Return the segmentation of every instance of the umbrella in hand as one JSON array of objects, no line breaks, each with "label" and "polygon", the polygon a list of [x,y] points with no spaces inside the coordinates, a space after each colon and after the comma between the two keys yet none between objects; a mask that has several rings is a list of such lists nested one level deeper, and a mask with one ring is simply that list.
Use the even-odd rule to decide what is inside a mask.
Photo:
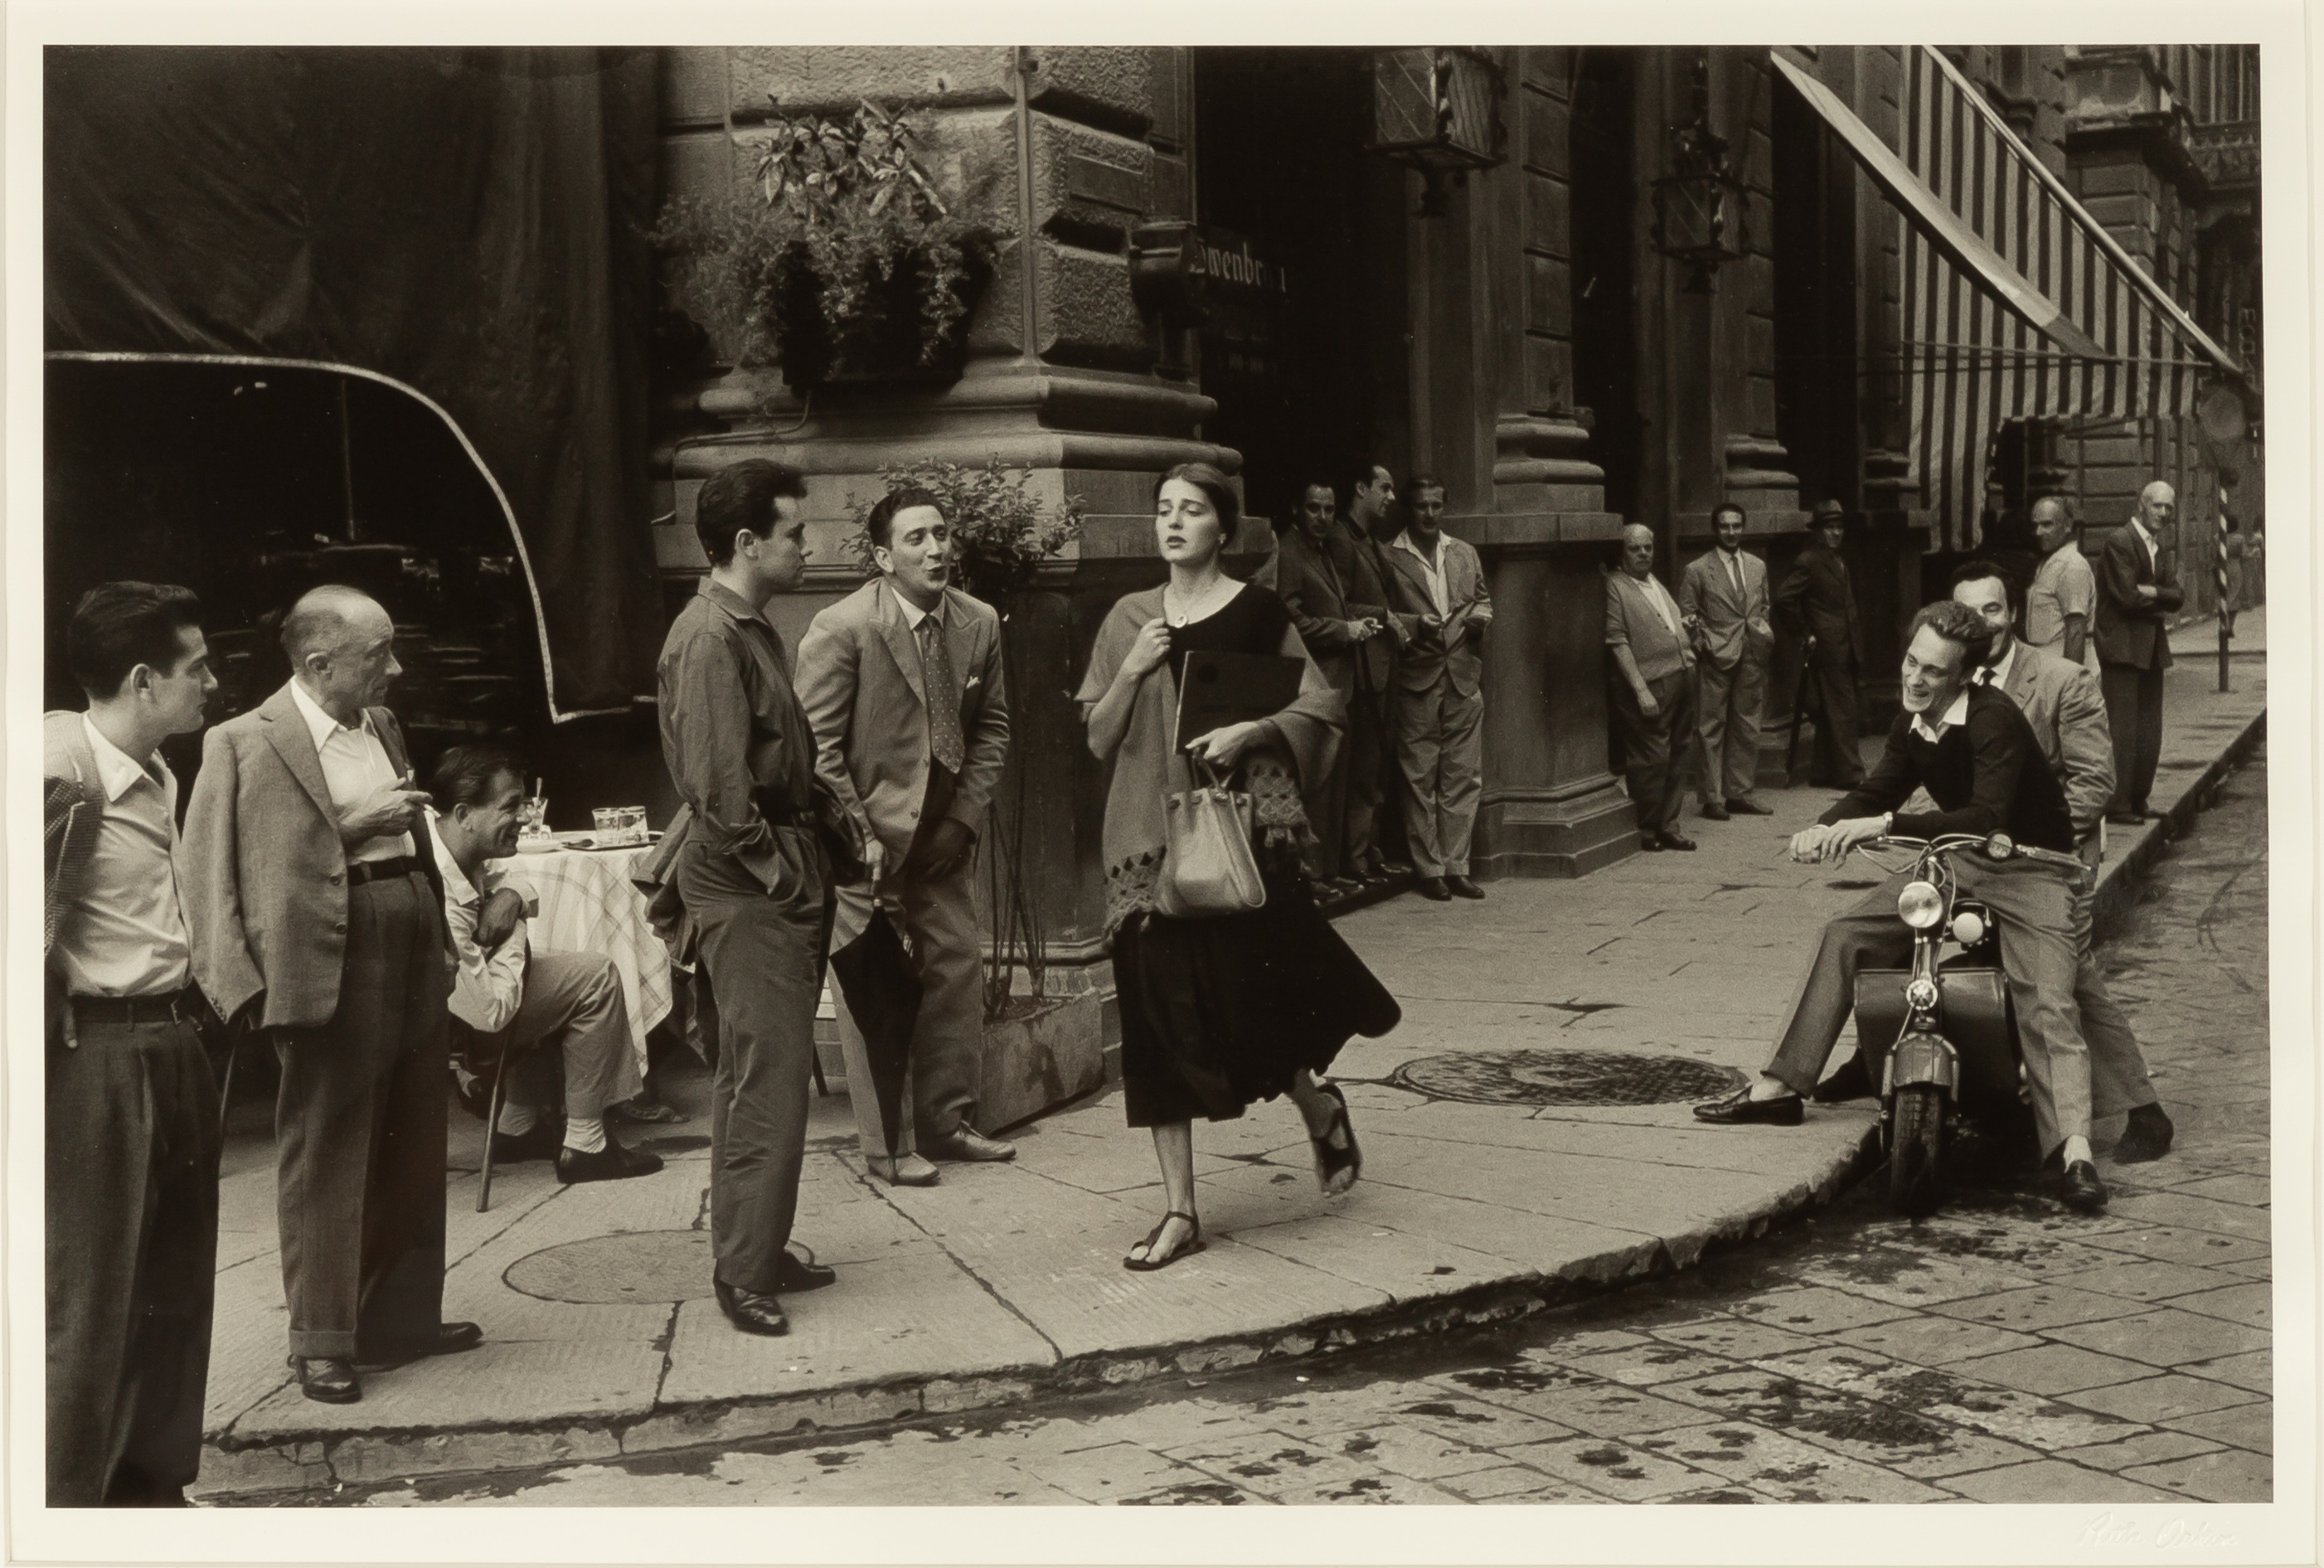
[{"label": "umbrella in hand", "polygon": [[902,1090],[908,1068],[910,1046],[922,997],[922,986],[889,909],[877,906],[864,931],[831,954],[829,963],[851,1016],[862,1037],[888,1154],[896,1150],[900,1134]]}]

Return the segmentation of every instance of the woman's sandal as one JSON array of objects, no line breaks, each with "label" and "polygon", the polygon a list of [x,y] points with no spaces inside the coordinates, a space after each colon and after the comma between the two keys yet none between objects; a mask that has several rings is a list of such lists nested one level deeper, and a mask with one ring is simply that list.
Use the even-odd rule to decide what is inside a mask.
[{"label": "woman's sandal", "polygon": [[[1168,1266],[1183,1258],[1203,1251],[1207,1244],[1202,1241],[1200,1221],[1196,1215],[1171,1210],[1153,1229],[1139,1245],[1147,1250],[1147,1257],[1141,1259],[1128,1256],[1123,1258],[1123,1267],[1131,1271],[1154,1271]],[[1174,1219],[1186,1221],[1192,1228],[1190,1240],[1167,1255],[1157,1259],[1153,1255],[1153,1250],[1169,1223]]]},{"label": "woman's sandal", "polygon": [[[1344,1171],[1351,1174],[1347,1186],[1352,1186],[1353,1179],[1360,1176],[1362,1159],[1343,1093],[1335,1084],[1318,1084],[1318,1091],[1338,1102],[1332,1122],[1322,1136],[1309,1135],[1314,1154],[1319,1185],[1327,1195],[1334,1195],[1333,1179]],[[1345,1131],[1347,1143],[1345,1148],[1333,1148],[1332,1141],[1333,1132]],[[1345,1192],[1345,1186],[1335,1191]]]}]

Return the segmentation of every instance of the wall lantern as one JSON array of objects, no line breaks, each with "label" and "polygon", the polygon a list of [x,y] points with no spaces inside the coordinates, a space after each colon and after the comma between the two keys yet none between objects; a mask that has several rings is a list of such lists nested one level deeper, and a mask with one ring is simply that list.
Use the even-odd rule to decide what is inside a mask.
[{"label": "wall lantern", "polygon": [[1463,182],[1468,171],[1491,168],[1505,161],[1506,134],[1497,107],[1506,88],[1501,69],[1490,52],[1473,48],[1424,48],[1379,51],[1374,52],[1373,138],[1366,149],[1420,171],[1425,181],[1420,214],[1430,217],[1443,212],[1443,181]]},{"label": "wall lantern", "polygon": [[1740,259],[1748,253],[1748,193],[1730,164],[1728,141],[1712,129],[1709,115],[1708,58],[1698,58],[1694,74],[1692,118],[1669,128],[1669,172],[1653,182],[1654,241],[1660,253],[1692,268],[1685,292],[1711,293],[1714,272],[1721,263]]}]

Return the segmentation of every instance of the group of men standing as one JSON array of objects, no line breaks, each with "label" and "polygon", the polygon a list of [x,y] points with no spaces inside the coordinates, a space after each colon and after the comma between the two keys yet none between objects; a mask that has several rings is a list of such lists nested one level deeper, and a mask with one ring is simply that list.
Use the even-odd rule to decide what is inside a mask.
[{"label": "group of men standing", "polygon": [[[1481,562],[1473,547],[1443,530],[1446,488],[1425,474],[1409,480],[1406,522],[1396,525],[1396,483],[1387,468],[1365,458],[1349,474],[1349,506],[1342,514],[1333,484],[1319,478],[1305,486],[1296,527],[1283,531],[1275,565],[1275,586],[1309,651],[1348,704],[1349,734],[1327,776],[1311,783],[1305,804],[1316,840],[1310,869],[1324,893],[1342,895],[1412,874],[1422,896],[1436,901],[1486,896],[1471,873],[1475,820],[1482,791],[1483,646],[1494,613]],[[1384,801],[1399,814],[1409,862],[1390,862],[1382,844]]]}]

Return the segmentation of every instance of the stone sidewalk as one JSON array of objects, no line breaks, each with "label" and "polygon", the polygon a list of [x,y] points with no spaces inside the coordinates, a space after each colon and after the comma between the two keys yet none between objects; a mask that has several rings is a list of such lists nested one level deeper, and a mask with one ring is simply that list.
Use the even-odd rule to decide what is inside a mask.
[{"label": "stone sidewalk", "polygon": [[[1344,1199],[1321,1198],[1297,1115],[1279,1102],[1196,1134],[1206,1252],[1152,1276],[1123,1272],[1119,1259],[1163,1208],[1148,1139],[1124,1128],[1112,1093],[1022,1129],[1015,1165],[947,1167],[942,1186],[908,1191],[870,1183],[857,1160],[844,1094],[816,1105],[797,1238],[841,1270],[835,1288],[787,1299],[794,1333],[773,1342],[733,1333],[708,1296],[705,1117],[643,1140],[669,1161],[656,1177],[566,1190],[538,1163],[497,1170],[491,1212],[474,1213],[481,1126],[454,1111],[446,1315],[484,1324],[483,1349],[368,1377],[359,1405],[306,1402],[288,1379],[264,1108],[245,1108],[226,1153],[217,1315],[200,1497],[632,1455],[815,1427],[843,1428],[1231,1367],[1507,1317],[1695,1263],[1711,1243],[1748,1238],[1777,1215],[1825,1200],[1867,1166],[1876,1116],[1862,1105],[1821,1111],[1784,1138],[1748,1137],[1693,1123],[1687,1104],[1760,1063],[1819,925],[1870,885],[1869,867],[1797,868],[1780,848],[1830,798],[1801,789],[1767,795],[1776,817],[1691,826],[1700,853],[1642,855],[1581,881],[1499,882],[1481,906],[1401,899],[1346,917],[1340,927],[1405,1004],[1404,1026],[1386,1040],[1352,1042],[1338,1061],[1367,1158],[1365,1179]],[[2233,696],[2212,693],[2213,668],[2188,659],[2168,684],[2165,762],[2155,801],[2193,807],[2233,749],[2255,740],[2264,705],[2264,663],[2237,661]],[[2163,838],[2166,821],[2116,843],[2110,876]],[[670,1096],[699,1111],[698,1083]]]}]

